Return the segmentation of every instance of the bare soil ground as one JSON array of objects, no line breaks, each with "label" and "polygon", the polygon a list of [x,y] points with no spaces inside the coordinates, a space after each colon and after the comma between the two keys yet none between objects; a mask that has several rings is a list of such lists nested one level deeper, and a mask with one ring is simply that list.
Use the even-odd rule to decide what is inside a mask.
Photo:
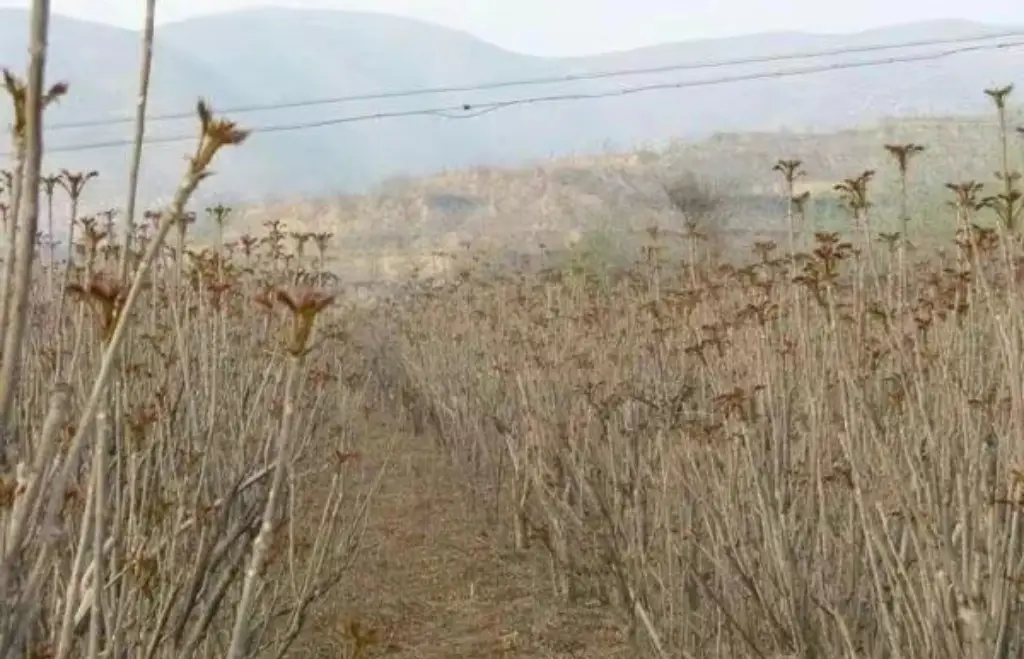
[{"label": "bare soil ground", "polygon": [[[394,455],[372,504],[364,545],[347,579],[334,590],[330,601],[318,610],[308,632],[295,649],[298,656],[348,659],[352,657],[437,658],[529,657],[546,658],[586,657],[599,659],[636,656],[628,646],[624,626],[597,605],[572,605],[554,600],[542,556],[518,556],[509,549],[506,539],[493,537],[486,502],[476,501],[461,475],[428,437],[417,437],[391,423],[378,421],[370,431],[376,437],[362,458],[373,467],[385,461],[388,439],[395,438]],[[364,632],[377,629],[378,641],[359,654],[353,654],[354,645],[347,630],[355,620]]]}]

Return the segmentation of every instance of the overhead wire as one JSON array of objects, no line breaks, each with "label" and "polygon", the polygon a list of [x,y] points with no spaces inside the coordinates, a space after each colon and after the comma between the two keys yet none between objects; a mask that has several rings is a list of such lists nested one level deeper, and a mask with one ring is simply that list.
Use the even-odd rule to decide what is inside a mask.
[{"label": "overhead wire", "polygon": [[[889,50],[899,50],[937,46],[951,46],[991,40],[1024,37],[1024,29],[955,38],[931,39],[818,50],[697,62],[688,62],[649,67],[611,69],[599,71],[488,82],[473,84],[428,87],[280,102],[231,106],[222,108],[221,112],[233,115],[257,112],[343,104],[365,101],[388,100],[433,95],[490,91],[507,88],[536,86],[690,71],[695,71],[788,61],[873,53]],[[115,117],[103,117],[54,123],[47,130],[73,129],[130,123],[135,121],[135,115]],[[194,110],[154,114],[147,117],[147,122],[187,119],[194,117]]]},{"label": "overhead wire", "polygon": [[[728,76],[623,87],[613,90],[529,96],[504,100],[443,105],[405,110],[384,111],[343,116],[300,122],[270,124],[251,128],[254,134],[268,134],[311,129],[377,120],[433,116],[453,120],[470,119],[510,107],[562,102],[576,102],[633,95],[647,92],[706,87],[750,81],[775,79],[829,72],[935,60],[971,52],[1016,48],[1024,46],[1023,40],[962,46],[935,52],[829,64],[781,70],[747,73]],[[47,153],[81,151],[130,146],[135,142],[131,139],[112,139],[87,143],[47,147]],[[193,140],[197,137],[193,131],[186,134],[147,137],[144,141],[145,145],[163,144]],[[217,114],[229,114],[226,110]]]}]

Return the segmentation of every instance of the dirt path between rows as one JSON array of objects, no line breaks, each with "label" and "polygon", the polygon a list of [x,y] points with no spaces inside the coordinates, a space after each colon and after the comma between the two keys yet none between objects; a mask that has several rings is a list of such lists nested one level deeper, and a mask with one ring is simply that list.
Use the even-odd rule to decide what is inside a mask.
[{"label": "dirt path between rows", "polygon": [[[540,557],[524,558],[511,553],[503,540],[491,537],[484,505],[473,505],[472,496],[460,483],[459,471],[442,457],[433,442],[387,426],[374,428],[372,446],[383,447],[393,438],[395,446],[392,462],[373,501],[364,545],[348,578],[332,593],[331,602],[319,609],[301,646],[301,656],[349,659],[353,644],[341,632],[351,620],[380,631],[380,642],[366,651],[363,657],[425,658],[542,657],[585,657],[592,659],[635,656],[624,643],[622,628],[598,607],[570,606],[552,601],[547,573]],[[368,461],[384,461],[370,449],[362,458]]]}]

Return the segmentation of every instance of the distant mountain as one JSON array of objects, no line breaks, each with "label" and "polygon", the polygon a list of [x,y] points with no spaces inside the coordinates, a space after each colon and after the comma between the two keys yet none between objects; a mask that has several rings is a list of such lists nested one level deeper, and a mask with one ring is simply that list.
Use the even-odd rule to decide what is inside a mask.
[{"label": "distant mountain", "polygon": [[[579,102],[521,104],[461,121],[438,115],[371,120],[311,129],[259,134],[218,161],[216,178],[204,185],[205,197],[244,200],[341,193],[363,189],[395,176],[411,176],[481,164],[501,165],[571,153],[593,152],[680,137],[704,137],[712,132],[843,127],[898,114],[957,114],[989,111],[982,88],[1014,82],[1024,86],[1019,50],[1003,49],[970,52],[934,60],[652,92]],[[406,19],[369,13],[259,9],[188,20],[158,27],[151,115],[187,112],[200,94],[219,109],[425,88],[458,86],[550,76],[579,76],[607,70],[708,62],[934,39],[952,39],[1004,32],[1011,28],[953,21],[929,22],[842,36],[782,33],[669,44],[590,57],[542,58],[509,52],[458,31]],[[136,99],[139,33],[57,16],[52,20],[48,79],[70,81],[71,95],[46,115],[50,125],[132,114]],[[949,45],[912,49],[530,86],[497,88],[471,93],[446,93],[229,114],[248,127],[288,125],[356,115],[369,115],[536,96],[604,92],[632,86],[699,80],[946,50]],[[91,205],[119,204],[126,177],[129,148],[113,147],[50,154],[45,168],[100,169],[102,177],[88,194]],[[148,201],[172,194],[189,142],[147,146],[142,189]],[[27,12],[3,9],[0,13],[0,62],[22,72],[27,44]],[[56,147],[117,141],[131,136],[131,123],[50,130],[46,144]],[[191,119],[151,122],[148,134],[154,138],[193,134],[196,123]],[[9,122],[10,110],[4,106],[0,120]]]}]

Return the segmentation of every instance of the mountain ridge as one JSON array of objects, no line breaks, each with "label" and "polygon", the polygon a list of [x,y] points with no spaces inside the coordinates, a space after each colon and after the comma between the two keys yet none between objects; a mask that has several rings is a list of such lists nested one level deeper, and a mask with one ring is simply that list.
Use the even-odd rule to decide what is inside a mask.
[{"label": "mountain ridge", "polygon": [[[629,86],[787,69],[786,63],[733,67],[724,72],[682,72],[463,93],[453,93],[231,114],[242,126],[258,129],[249,142],[218,157],[217,176],[202,187],[205,200],[257,201],[271,197],[321,196],[365,190],[396,176],[416,176],[479,165],[505,166],[557,156],[634,148],[678,138],[699,139],[717,132],[844,127],[867,123],[899,113],[953,115],[988,111],[982,88],[1024,80],[1013,52],[983,51],[932,61],[641,94],[575,103],[524,104],[460,121],[436,115],[369,121],[271,134],[258,133],[260,127],[567,93],[602,94]],[[217,109],[447,86],[458,86],[689,62],[693,63],[929,39],[954,39],[1007,31],[1013,28],[965,21],[927,21],[840,35],[783,32],[678,42],[584,57],[542,57],[509,51],[459,30],[386,14],[326,10],[255,8],[163,23],[157,28],[150,116],[183,111],[202,95]],[[134,114],[140,33],[130,29],[55,15],[52,22],[48,78],[70,81],[71,94],[47,113],[48,125]],[[59,148],[125,140],[131,136],[131,123],[48,130],[46,168],[99,169],[102,175],[91,192],[93,203],[111,205],[127,181],[127,146],[64,152]],[[147,145],[143,161],[142,198],[150,203],[172,194],[188,141]],[[27,11],[0,8],[0,62],[23,71],[27,41]],[[194,120],[153,120],[146,131],[155,140],[194,133]],[[10,110],[3,104],[0,121],[9,122]]]}]

